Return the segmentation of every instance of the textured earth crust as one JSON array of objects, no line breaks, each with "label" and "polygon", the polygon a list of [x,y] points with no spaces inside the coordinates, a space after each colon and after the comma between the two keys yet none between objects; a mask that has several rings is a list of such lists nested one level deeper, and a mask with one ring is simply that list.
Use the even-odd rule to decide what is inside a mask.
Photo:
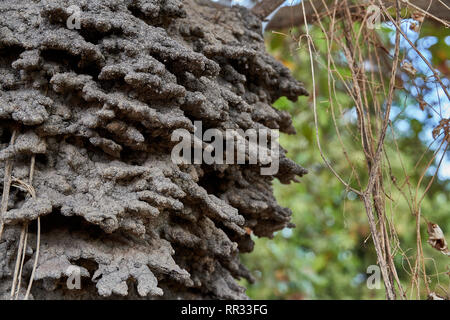
[{"label": "textured earth crust", "polygon": [[[9,299],[17,258],[23,256],[23,268],[16,282],[20,299],[26,290],[34,265],[37,260],[30,299],[62,299],[139,298],[246,299],[245,289],[235,282],[242,277],[252,280],[251,273],[239,262],[239,254],[251,252],[254,244],[250,235],[271,237],[275,231],[290,226],[290,210],[277,205],[270,184],[275,177],[287,184],[307,171],[287,158],[281,149],[279,172],[274,176],[260,175],[261,164],[247,165],[176,165],[171,160],[171,132],[181,127],[194,133],[194,121],[203,121],[203,130],[208,128],[227,129],[272,128],[287,133],[295,133],[289,114],[274,109],[271,104],[282,95],[294,101],[306,92],[302,85],[292,78],[288,70],[266,53],[261,28],[261,21],[244,8],[218,8],[198,0],[50,0],[1,0],[0,8],[0,190],[3,195],[2,218],[4,229],[0,242],[0,298]],[[68,290],[67,279],[72,275],[70,266],[80,266],[81,289]],[[67,19],[73,23],[74,5],[79,8],[79,29],[68,28]],[[22,231],[27,229],[24,250],[19,247]],[[38,230],[38,216],[40,223],[40,241],[37,261]]]}]

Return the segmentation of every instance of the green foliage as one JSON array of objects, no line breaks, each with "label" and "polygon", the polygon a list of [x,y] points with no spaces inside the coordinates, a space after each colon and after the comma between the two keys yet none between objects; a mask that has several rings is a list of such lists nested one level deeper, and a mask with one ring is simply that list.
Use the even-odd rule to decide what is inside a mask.
[{"label": "green foliage", "polygon": [[[313,115],[310,98],[301,96],[295,104],[283,97],[273,104],[277,109],[289,111],[298,134],[289,136],[284,135],[279,139],[291,158],[308,169],[309,173],[297,184],[284,185],[274,181],[275,194],[280,204],[291,209],[296,228],[282,230],[271,240],[254,238],[256,244],[254,253],[241,256],[245,265],[249,267],[258,280],[254,284],[244,283],[248,288],[247,294],[253,299],[385,299],[383,284],[378,290],[367,289],[367,267],[377,263],[364,208],[356,194],[347,192],[344,187],[326,167],[317,148]],[[391,176],[401,186],[405,181],[404,167],[413,192],[432,154],[420,139],[425,124],[403,113],[392,121],[405,121],[410,125],[407,131],[394,130],[398,149],[390,133],[386,139],[386,160],[383,170],[387,178],[385,188],[393,201],[386,204],[387,216],[395,226],[401,250],[396,251],[395,262],[405,289],[410,286],[406,256],[414,258],[416,247],[415,219],[412,215],[408,203],[392,182]],[[328,85],[326,63],[317,60],[318,70],[316,70],[317,104],[321,142],[324,152],[336,170],[352,185],[356,185],[355,177],[343,153],[333,121],[328,94]],[[312,89],[309,57],[305,43],[293,41],[290,35],[267,34],[267,45],[270,52],[292,70],[296,78],[305,83],[310,93]],[[352,101],[343,88],[336,87],[336,94],[333,101],[339,113],[335,116],[349,157],[356,165],[356,170],[364,185],[367,178],[367,170],[359,140],[352,136],[351,132],[357,129],[352,117]],[[450,231],[449,198],[449,182],[437,180],[427,194],[422,206],[422,216],[440,225],[447,237]],[[449,288],[448,268],[448,258],[427,245],[426,227],[422,223],[422,239],[427,270],[430,277],[430,287],[441,293]],[[435,63],[441,65],[450,52],[440,35],[438,48],[433,50]],[[313,28],[312,33],[317,51],[326,51],[319,31]],[[405,105],[404,93],[399,91],[396,103]],[[343,74],[349,73],[344,64],[339,67]],[[425,176],[425,186],[432,177]],[[423,184],[419,189],[420,196],[425,188]],[[434,54],[445,49],[445,54]],[[423,153],[424,159],[417,165]],[[384,34],[390,30],[381,30]],[[432,29],[428,31],[440,33]]]}]

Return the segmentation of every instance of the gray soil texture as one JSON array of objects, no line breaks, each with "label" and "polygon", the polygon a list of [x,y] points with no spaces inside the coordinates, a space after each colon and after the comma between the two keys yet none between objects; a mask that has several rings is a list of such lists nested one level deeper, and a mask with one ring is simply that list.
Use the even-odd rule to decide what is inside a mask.
[{"label": "gray soil texture", "polygon": [[[299,95],[307,95],[303,86],[292,77],[289,71],[266,52],[261,27],[261,21],[244,8],[218,8],[198,0],[50,0],[1,0],[0,7],[0,191],[3,195],[2,220],[5,226],[0,243],[0,298],[9,299],[22,231],[27,226],[27,240],[23,250],[23,269],[19,278],[19,298],[24,296],[36,258],[38,216],[40,223],[40,245],[30,299],[187,299],[246,299],[245,289],[236,282],[243,277],[252,280],[251,274],[240,262],[239,255],[253,251],[254,243],[249,235],[272,237],[275,231],[292,226],[290,222],[291,211],[276,204],[271,185],[273,178],[289,184],[307,171],[286,157],[281,149],[279,172],[273,176],[260,175],[262,165],[176,164],[171,160],[171,150],[177,142],[171,142],[171,133],[180,127],[194,133],[194,121],[203,121],[203,128],[232,129],[268,128],[294,134],[290,114],[274,109],[271,104],[282,96],[295,101]],[[78,266],[81,273],[81,289],[67,289],[70,266]],[[80,29],[69,29],[66,23],[74,14],[72,4],[80,9]]]}]

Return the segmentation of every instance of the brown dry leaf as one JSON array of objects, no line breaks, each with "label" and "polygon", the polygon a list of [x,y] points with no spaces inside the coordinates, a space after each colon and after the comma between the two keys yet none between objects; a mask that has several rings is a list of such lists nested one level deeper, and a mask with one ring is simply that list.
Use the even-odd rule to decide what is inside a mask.
[{"label": "brown dry leaf", "polygon": [[431,292],[428,296],[428,300],[445,300],[445,299],[434,292]]},{"label": "brown dry leaf", "polygon": [[420,93],[417,98],[418,103],[419,101],[419,106],[422,111],[424,111],[426,106],[427,106],[427,102],[425,102],[422,95]]},{"label": "brown dry leaf", "polygon": [[424,22],[425,14],[421,12],[416,11],[412,13],[411,16],[412,19],[420,23]]},{"label": "brown dry leaf", "polygon": [[404,61],[401,66],[402,69],[409,74],[414,77],[417,71],[412,65],[409,61]]},{"label": "brown dry leaf", "polygon": [[442,125],[439,125],[435,127],[432,132],[433,139],[436,139],[440,132],[442,128]]},{"label": "brown dry leaf", "polygon": [[421,31],[420,30],[420,26],[419,23],[411,23],[410,26],[410,30],[417,32]]},{"label": "brown dry leaf", "polygon": [[450,252],[448,249],[447,243],[445,239],[444,234],[440,227],[436,224],[431,222],[427,222],[427,229],[429,237],[427,242],[434,248],[444,254],[448,256],[450,256]]},{"label": "brown dry leaf", "polygon": [[450,136],[450,118],[448,119],[442,119],[438,125],[433,129],[432,134],[434,139],[436,139],[439,135],[442,129],[445,136],[448,137]]},{"label": "brown dry leaf", "polygon": [[425,101],[421,100],[419,100],[419,106],[422,111],[424,111],[426,106],[427,106],[427,103]]}]

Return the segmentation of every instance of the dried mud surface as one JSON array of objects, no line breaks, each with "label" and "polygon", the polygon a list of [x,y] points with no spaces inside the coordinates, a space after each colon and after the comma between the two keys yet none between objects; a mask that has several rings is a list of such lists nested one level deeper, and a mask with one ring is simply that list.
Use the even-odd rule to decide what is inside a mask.
[{"label": "dried mud surface", "polygon": [[[0,244],[0,297],[9,298],[21,227],[25,223],[30,224],[21,290],[27,286],[36,253],[36,219],[40,216],[41,226],[40,252],[31,295],[35,299],[159,298],[246,299],[245,290],[235,279],[253,277],[239,261],[239,253],[252,252],[254,244],[249,234],[271,237],[275,231],[290,226],[291,211],[278,205],[272,193],[271,182],[275,177],[260,175],[260,165],[175,165],[169,156],[174,143],[169,136],[177,127],[194,131],[193,121],[201,120],[206,128],[230,129],[269,128],[295,134],[289,114],[274,109],[271,104],[282,95],[294,101],[306,92],[302,85],[293,79],[288,70],[266,53],[259,20],[243,8],[218,9],[195,0],[53,1],[5,0],[0,3],[0,190],[5,193],[5,169],[10,163],[13,177],[7,209],[3,214],[5,229]],[[287,184],[307,171],[287,158],[282,150],[278,180]],[[70,265],[81,267],[82,290],[69,290],[65,287]],[[75,3],[81,10],[81,29],[68,30],[66,22],[72,13],[67,9]],[[31,157],[36,159],[32,185],[37,195],[33,198],[16,181],[28,181]],[[16,140],[10,143],[15,131]]]}]

